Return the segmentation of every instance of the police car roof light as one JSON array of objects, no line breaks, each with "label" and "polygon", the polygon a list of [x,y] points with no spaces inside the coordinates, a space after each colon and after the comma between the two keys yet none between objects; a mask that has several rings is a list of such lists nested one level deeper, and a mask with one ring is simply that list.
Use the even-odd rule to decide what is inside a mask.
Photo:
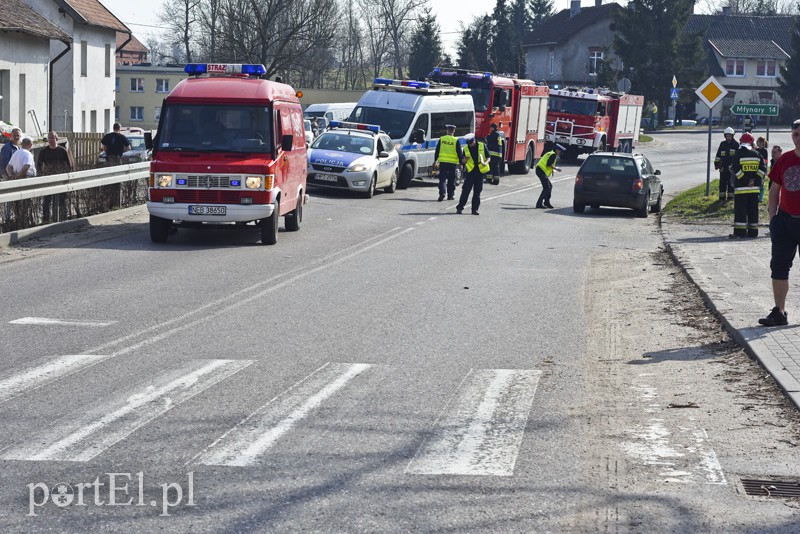
[{"label": "police car roof light", "polygon": [[332,128],[343,128],[350,129],[367,130],[376,133],[380,132],[380,127],[377,125],[372,125],[357,123],[341,121],[331,121],[329,125]]},{"label": "police car roof light", "polygon": [[492,77],[492,73],[490,72],[484,72],[483,77],[486,78],[490,78]]},{"label": "police car roof light", "polygon": [[375,78],[374,81],[375,84],[383,84],[392,85],[395,81],[391,79],[379,78]]},{"label": "police car roof light", "polygon": [[461,87],[467,89],[465,88],[469,88],[468,82],[462,82]]},{"label": "police car roof light", "polygon": [[435,67],[433,70],[434,73],[438,73],[437,74],[442,72],[440,67]]},{"label": "police car roof light", "polygon": [[415,88],[430,88],[430,84],[428,82],[412,81],[405,80],[401,82],[402,87],[403,86]]}]

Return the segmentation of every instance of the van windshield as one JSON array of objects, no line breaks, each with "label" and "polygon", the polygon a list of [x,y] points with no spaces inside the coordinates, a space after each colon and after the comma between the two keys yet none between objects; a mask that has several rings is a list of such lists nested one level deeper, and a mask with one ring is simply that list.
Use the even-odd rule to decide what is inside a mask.
[{"label": "van windshield", "polygon": [[597,103],[593,100],[587,100],[571,98],[555,97],[550,95],[548,109],[555,112],[591,116],[595,116]]},{"label": "van windshield", "polygon": [[269,107],[253,105],[210,105],[172,104],[166,106],[162,111],[156,147],[160,150],[171,151],[220,151],[250,153],[270,153],[272,136],[271,112]]},{"label": "van windshield", "polygon": [[403,111],[385,108],[381,108],[361,106],[357,106],[347,121],[368,124],[377,125],[393,139],[400,139],[404,138],[410,127],[415,114],[409,111]]}]

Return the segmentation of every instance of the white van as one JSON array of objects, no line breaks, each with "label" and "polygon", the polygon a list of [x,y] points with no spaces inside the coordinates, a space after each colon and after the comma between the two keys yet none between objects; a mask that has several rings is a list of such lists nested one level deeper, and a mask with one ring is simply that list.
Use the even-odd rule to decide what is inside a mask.
[{"label": "white van", "polygon": [[304,117],[312,119],[316,117],[326,118],[328,123],[332,121],[346,121],[357,104],[352,102],[350,103],[322,103],[309,105],[304,111]]},{"label": "white van", "polygon": [[430,176],[436,147],[440,137],[446,134],[446,125],[451,124],[456,126],[455,136],[462,136],[475,131],[474,103],[469,88],[457,88],[449,85],[415,81],[401,81],[376,78],[373,87],[362,96],[351,116],[350,121],[369,124],[376,124],[397,143],[400,154],[400,174],[397,186],[402,189],[408,187],[414,178],[422,179]]}]

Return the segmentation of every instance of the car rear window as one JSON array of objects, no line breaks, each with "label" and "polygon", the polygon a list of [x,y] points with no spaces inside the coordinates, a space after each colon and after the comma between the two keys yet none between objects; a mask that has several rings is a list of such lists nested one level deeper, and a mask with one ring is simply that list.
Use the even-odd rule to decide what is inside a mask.
[{"label": "car rear window", "polygon": [[580,171],[582,173],[614,174],[624,176],[637,177],[638,175],[635,160],[628,158],[609,156],[601,156],[589,157],[584,163]]}]

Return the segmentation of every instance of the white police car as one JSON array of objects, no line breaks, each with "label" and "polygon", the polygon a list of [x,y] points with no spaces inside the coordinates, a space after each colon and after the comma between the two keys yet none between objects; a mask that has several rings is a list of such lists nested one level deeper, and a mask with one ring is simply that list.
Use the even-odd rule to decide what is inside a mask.
[{"label": "white police car", "polygon": [[382,187],[385,192],[391,193],[395,192],[399,171],[399,155],[388,135],[379,131],[379,126],[336,121],[331,121],[329,129],[315,138],[308,151],[309,173],[307,179],[308,185],[319,187],[341,189],[361,192],[368,198],[372,197],[377,188]]}]

